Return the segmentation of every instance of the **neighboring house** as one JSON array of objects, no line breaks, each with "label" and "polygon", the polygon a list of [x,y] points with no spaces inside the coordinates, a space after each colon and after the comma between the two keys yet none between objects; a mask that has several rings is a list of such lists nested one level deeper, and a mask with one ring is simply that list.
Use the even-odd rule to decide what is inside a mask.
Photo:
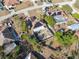
[{"label": "neighboring house", "polygon": [[32,21],[28,16],[26,19],[26,24],[28,29],[31,29],[32,27]]},{"label": "neighboring house", "polygon": [[[6,56],[8,54],[16,47],[16,44],[15,43],[10,43],[11,41],[14,41],[13,39],[9,38],[9,36],[11,36],[11,34],[9,34],[9,32],[6,31],[7,33],[5,33],[5,35],[8,35],[8,37],[5,37],[3,31],[5,31],[5,29],[1,27],[1,25],[0,25],[0,46],[3,46],[4,47],[4,52]],[[8,34],[7,34],[8,33]]]},{"label": "neighboring house", "polygon": [[4,6],[8,9],[12,8],[20,2],[17,0],[4,0]]},{"label": "neighboring house", "polygon": [[79,30],[79,23],[75,23],[77,24],[73,24],[69,26],[68,25],[68,29],[71,29],[73,31]]},{"label": "neighboring house", "polygon": [[4,10],[3,9],[3,7],[2,0],[0,0],[0,11]]},{"label": "neighboring house", "polygon": [[54,18],[57,24],[58,23],[65,23],[67,19],[65,18],[61,15],[57,15],[55,16],[54,17]]},{"label": "neighboring house", "polygon": [[14,48],[15,50],[16,44],[14,43],[7,43],[9,44],[5,44],[4,47],[4,54],[6,55],[10,53]]},{"label": "neighboring house", "polygon": [[53,36],[49,29],[46,27],[48,26],[46,26],[42,23],[41,22],[37,22],[35,25],[34,29],[33,30],[34,33],[37,39],[41,41],[49,38]]},{"label": "neighboring house", "polygon": [[16,44],[14,43],[9,43],[13,40],[12,39],[6,38],[4,37],[3,33],[0,32],[0,46],[3,46],[4,48],[4,54],[6,55],[10,53],[16,46]]},{"label": "neighboring house", "polygon": [[18,41],[19,39],[19,37],[15,30],[11,27],[7,27],[5,24],[4,26],[0,24],[0,46],[3,46],[4,50],[4,54],[6,55],[10,53],[16,46],[15,42],[13,41]]},{"label": "neighboring house", "polygon": [[65,15],[63,11],[59,11],[59,10],[54,11],[50,10],[47,8],[46,16],[47,15],[48,16],[52,16],[52,19],[53,17],[56,22],[56,24],[59,24],[66,23],[68,19],[66,19],[68,18],[63,16]]},{"label": "neighboring house", "polygon": [[15,41],[19,40],[19,37],[15,30],[11,27],[6,27],[8,28],[5,28],[2,32],[5,38],[7,38],[15,40]]}]

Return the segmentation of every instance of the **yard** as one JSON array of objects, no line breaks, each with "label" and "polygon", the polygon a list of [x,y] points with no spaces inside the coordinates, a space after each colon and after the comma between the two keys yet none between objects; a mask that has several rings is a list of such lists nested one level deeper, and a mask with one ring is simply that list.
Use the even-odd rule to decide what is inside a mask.
[{"label": "yard", "polygon": [[32,2],[28,1],[24,2],[18,5],[16,5],[15,9],[16,11],[26,8],[33,6]]},{"label": "yard", "polygon": [[27,30],[26,21],[25,23],[24,19],[20,19],[18,15],[17,15],[13,17],[14,27],[15,25],[15,29],[19,35],[20,32],[25,32]]},{"label": "yard", "polygon": [[10,13],[6,10],[2,10],[1,12],[0,10],[0,16],[5,16],[9,14]]},{"label": "yard", "polygon": [[48,25],[53,26],[54,26],[55,22],[54,18],[52,17],[54,16],[45,16],[45,20],[47,21]]},{"label": "yard", "polygon": [[73,21],[69,21],[68,20],[67,25],[71,25],[76,23]]},{"label": "yard", "polygon": [[58,40],[58,42],[59,42],[64,46],[69,46],[73,44],[77,39],[76,36],[75,37],[73,32],[69,30],[70,31],[64,32],[56,32],[56,34],[55,35]]},{"label": "yard", "polygon": [[42,9],[43,8],[39,8],[37,9],[36,9],[28,11],[29,15],[31,16],[35,16],[40,17],[41,14],[43,14]]},{"label": "yard", "polygon": [[32,45],[33,49],[33,50],[37,51],[41,51],[40,45],[38,44],[38,40],[34,37],[31,38],[31,37],[28,36],[30,35],[24,34],[20,37],[25,40],[26,40]]},{"label": "yard", "polygon": [[63,5],[62,8],[62,10],[66,11],[68,13],[72,13],[73,10],[72,9],[69,5]]},{"label": "yard", "polygon": [[73,16],[73,17],[77,19],[79,19],[79,14],[77,13],[71,15]]}]

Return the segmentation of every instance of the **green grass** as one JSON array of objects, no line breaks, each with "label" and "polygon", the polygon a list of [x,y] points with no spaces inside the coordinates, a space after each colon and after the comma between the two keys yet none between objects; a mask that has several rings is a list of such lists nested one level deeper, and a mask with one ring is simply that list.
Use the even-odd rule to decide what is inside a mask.
[{"label": "green grass", "polygon": [[[31,38],[28,36],[30,35],[24,34],[20,37],[23,39],[28,41],[32,46],[35,51],[41,51],[40,45],[38,43],[37,39],[35,37]],[[38,47],[39,47],[39,48],[38,49]]]},{"label": "green grass", "polygon": [[54,26],[55,22],[53,16],[45,16],[45,19],[50,26]]},{"label": "green grass", "polygon": [[12,17],[16,20],[14,21],[19,20],[19,18],[17,14],[16,16]]},{"label": "green grass", "polygon": [[71,13],[73,11],[71,7],[68,5],[64,5],[63,4],[62,9],[68,13]]},{"label": "green grass", "polygon": [[69,21],[68,20],[67,25],[71,25],[75,23],[74,21]]},{"label": "green grass", "polygon": [[72,17],[79,19],[79,14],[77,13],[71,15],[74,16]]},{"label": "green grass", "polygon": [[68,31],[63,33],[61,32],[56,32],[55,35],[56,39],[57,37],[58,42],[62,44],[64,46],[69,46],[74,42],[76,41],[77,37],[75,36],[74,35],[72,31]]},{"label": "green grass", "polygon": [[25,34],[24,33],[21,37],[21,38],[26,40],[32,44],[37,44],[36,39],[37,38],[30,38],[29,35]]},{"label": "green grass", "polygon": [[24,21],[21,22],[22,31],[25,32],[27,29],[26,22]]},{"label": "green grass", "polygon": [[22,32],[25,32],[27,30],[26,21],[25,23],[24,19],[19,19],[19,17],[18,16],[14,16],[14,20],[19,27],[19,24],[21,24],[20,27],[22,28]]}]

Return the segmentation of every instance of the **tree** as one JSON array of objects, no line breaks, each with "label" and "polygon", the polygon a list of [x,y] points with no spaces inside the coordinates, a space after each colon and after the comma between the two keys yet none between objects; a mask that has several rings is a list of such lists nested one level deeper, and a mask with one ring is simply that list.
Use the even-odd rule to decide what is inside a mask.
[{"label": "tree", "polygon": [[74,41],[78,38],[75,36],[74,37],[74,33],[72,31],[62,32],[59,31],[55,33],[55,35],[57,39],[61,44],[65,46],[69,46],[74,42],[76,42]]}]

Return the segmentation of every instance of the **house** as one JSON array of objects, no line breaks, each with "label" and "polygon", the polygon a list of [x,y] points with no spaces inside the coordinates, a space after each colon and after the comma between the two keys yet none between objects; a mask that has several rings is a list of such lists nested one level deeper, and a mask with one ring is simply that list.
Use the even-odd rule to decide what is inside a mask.
[{"label": "house", "polygon": [[[14,43],[10,43],[12,40],[13,39],[5,38],[2,32],[0,32],[0,46],[3,46],[4,48],[4,54],[6,55],[10,53],[16,46],[16,44]],[[6,35],[7,35],[7,34],[6,33]]]},{"label": "house", "polygon": [[44,26],[46,25],[41,22],[37,22],[35,25],[33,30],[34,34],[39,41],[41,41],[49,38],[53,36],[49,29],[48,30],[47,26]]},{"label": "house", "polygon": [[5,28],[2,32],[5,38],[14,39],[12,40],[18,41],[19,39],[19,37],[15,30],[11,27],[6,27],[8,28]]},{"label": "house", "polygon": [[0,11],[4,9],[3,8],[2,0],[0,0]]},{"label": "house", "polygon": [[67,27],[67,28],[72,30],[73,31],[79,30],[79,23],[75,23],[77,24],[73,24]]},{"label": "house", "polygon": [[4,5],[7,9],[12,8],[20,2],[17,0],[4,0]]},{"label": "house", "polygon": [[26,22],[28,29],[31,29],[32,25],[32,21],[30,17],[26,17]]},{"label": "house", "polygon": [[16,44],[14,43],[7,43],[9,44],[5,44],[4,47],[4,54],[6,55],[10,53],[14,48],[15,50]]},{"label": "house", "polygon": [[57,23],[61,23],[59,24],[64,23],[68,20],[61,15],[57,15],[55,16],[54,17],[54,18],[56,22]]}]

